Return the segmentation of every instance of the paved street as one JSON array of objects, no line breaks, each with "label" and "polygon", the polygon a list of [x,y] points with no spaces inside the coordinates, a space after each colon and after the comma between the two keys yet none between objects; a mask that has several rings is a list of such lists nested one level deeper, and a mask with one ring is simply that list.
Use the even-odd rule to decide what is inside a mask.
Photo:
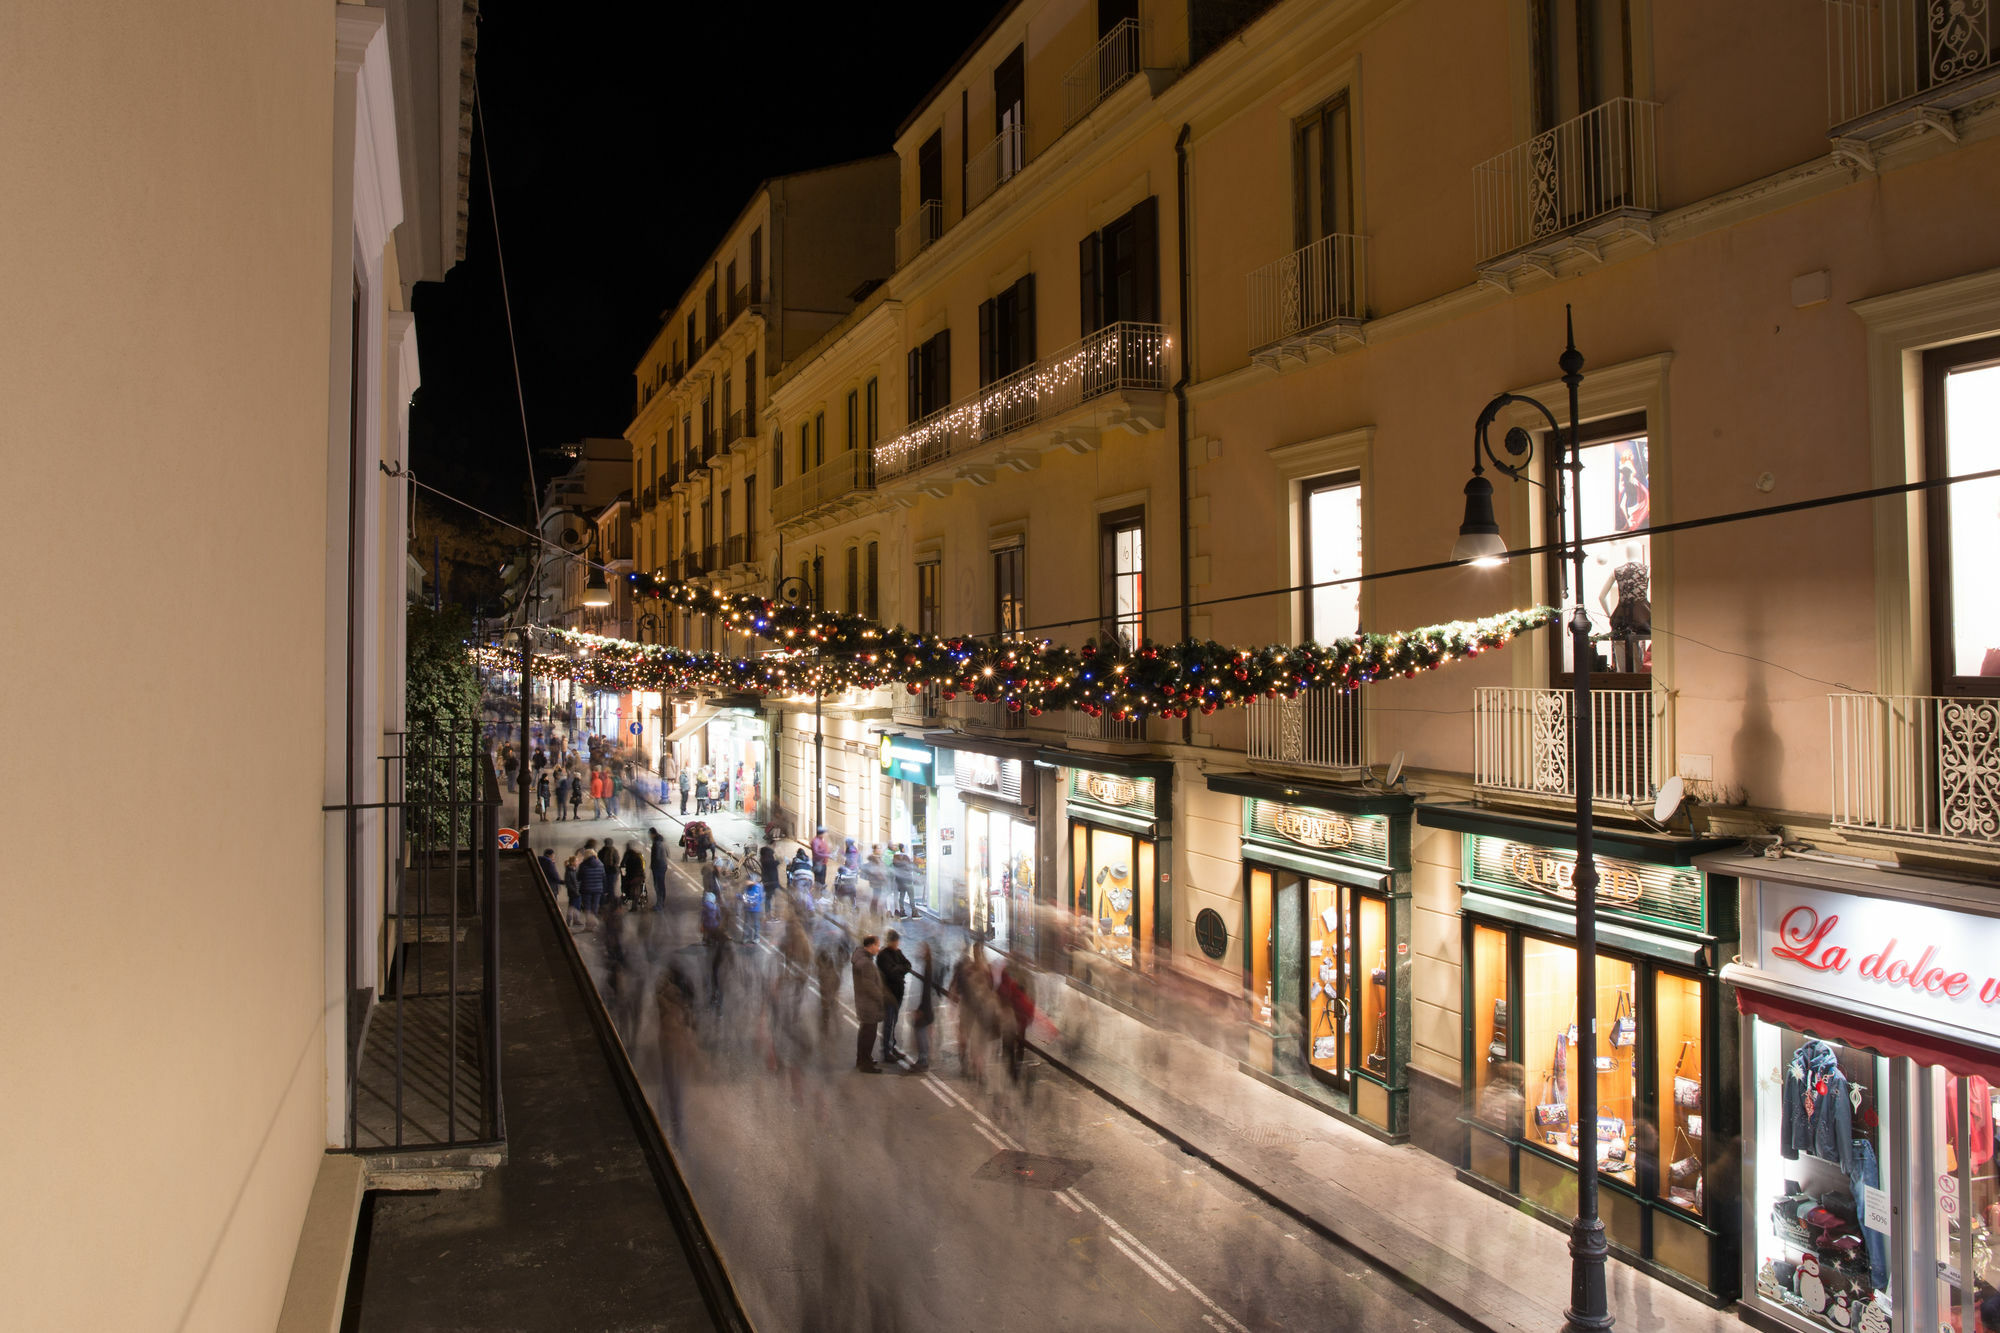
[{"label": "paved street", "polygon": [[[663,1124],[669,1125],[693,1190],[754,1322],[761,1328],[1030,1328],[1096,1329],[1445,1328],[1457,1325],[1352,1254],[1308,1231],[1051,1067],[1034,1064],[1016,1091],[996,1055],[982,1083],[962,1075],[950,1013],[943,1014],[934,1071],[868,1076],[852,1071],[854,1030],[845,1002],[822,1041],[817,990],[789,991],[774,949],[738,947],[717,1014],[708,1009],[708,959],[697,939],[694,880],[677,861],[666,911],[623,921],[614,967],[599,933],[579,937]],[[697,995],[697,1037],[671,1069],[663,1062],[654,982],[675,969]],[[619,818],[539,831],[563,853],[587,837],[638,837],[647,822],[676,838],[676,821],[627,813]]]}]

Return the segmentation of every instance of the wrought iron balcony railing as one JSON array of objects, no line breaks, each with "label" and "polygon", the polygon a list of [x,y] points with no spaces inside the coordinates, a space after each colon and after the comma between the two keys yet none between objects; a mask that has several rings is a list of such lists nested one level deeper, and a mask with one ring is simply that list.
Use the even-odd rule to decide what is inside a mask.
[{"label": "wrought iron balcony railing", "polygon": [[[1543,797],[1575,797],[1575,732],[1572,690],[1482,686],[1474,691],[1474,785],[1483,789]],[[1672,700],[1663,689],[1593,690],[1591,735],[1594,801],[1629,804],[1650,801],[1671,772]]]},{"label": "wrought iron balcony railing", "polygon": [[1656,140],[1657,104],[1618,97],[1498,155],[1474,168],[1476,244],[1481,267],[1554,239],[1566,238],[1603,220],[1647,217],[1659,210]]},{"label": "wrought iron balcony railing", "polygon": [[1832,761],[1832,824],[1841,827],[1941,840],[2000,850],[2000,697],[1829,695]]},{"label": "wrought iron balcony railing", "polygon": [[1313,690],[1294,699],[1264,698],[1253,700],[1246,712],[1247,756],[1252,760],[1334,770],[1354,770],[1365,766],[1363,715],[1360,691]]},{"label": "wrought iron balcony railing", "polygon": [[1167,387],[1169,340],[1162,325],[1121,322],[1103,328],[1067,348],[992,383],[964,399],[915,423],[910,429],[877,447],[873,455],[877,481],[911,472],[972,446],[1052,419],[1092,399],[1118,391],[1162,391]]},{"label": "wrought iron balcony railing", "polygon": [[1066,114],[1065,128],[1073,127],[1141,69],[1141,48],[1144,26],[1138,19],[1123,19],[1101,38],[1092,51],[1074,64],[1064,78]]},{"label": "wrought iron balcony railing", "polygon": [[2000,86],[2000,23],[1989,0],[1825,0],[1829,127],[1832,136],[1863,138],[1916,121],[1930,121]]},{"label": "wrought iron balcony railing", "polygon": [[820,507],[852,494],[867,492],[873,488],[871,453],[865,449],[854,449],[837,454],[834,459],[777,488],[771,498],[773,519],[780,523],[792,521]]},{"label": "wrought iron balcony railing", "polygon": [[1300,354],[1314,341],[1331,341],[1338,329],[1352,330],[1365,320],[1365,237],[1332,233],[1251,273],[1247,279],[1250,343],[1253,354],[1294,350]]},{"label": "wrought iron balcony railing", "polygon": [[1003,131],[968,159],[965,169],[966,208],[969,212],[1027,165],[1027,140],[1025,123],[1016,123]]},{"label": "wrought iron balcony railing", "polygon": [[917,208],[898,228],[896,234],[896,260],[898,269],[907,264],[944,234],[943,202],[939,199],[923,200]]}]

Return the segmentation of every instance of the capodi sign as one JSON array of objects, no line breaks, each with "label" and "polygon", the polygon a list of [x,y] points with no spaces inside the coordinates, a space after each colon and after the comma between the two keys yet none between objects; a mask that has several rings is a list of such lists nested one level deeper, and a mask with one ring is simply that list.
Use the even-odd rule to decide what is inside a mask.
[{"label": "capodi sign", "polygon": [[1910,903],[1826,891],[1770,881],[1758,881],[1757,966],[1777,978],[1879,1008],[1897,1010],[1944,1025],[1965,1029],[1990,1046],[2000,995],[2000,920]]}]

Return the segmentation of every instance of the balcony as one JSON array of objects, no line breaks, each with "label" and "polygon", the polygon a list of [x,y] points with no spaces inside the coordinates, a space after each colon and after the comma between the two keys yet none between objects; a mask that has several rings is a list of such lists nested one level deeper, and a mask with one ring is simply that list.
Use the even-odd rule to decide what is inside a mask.
[{"label": "balcony", "polygon": [[701,553],[701,559],[704,572],[713,573],[723,568],[720,559],[721,547],[716,543],[710,542],[703,547]]},{"label": "balcony", "polygon": [[1874,169],[1872,142],[1902,129],[1934,130],[1957,142],[1954,110],[2000,91],[2000,52],[1995,49],[2000,27],[1987,0],[1825,0],[1829,134],[1837,154],[1868,170]]},{"label": "balcony", "polygon": [[719,568],[728,569],[753,563],[756,558],[755,545],[749,534],[738,533],[725,538],[721,545],[721,556]]},{"label": "balcony", "polygon": [[1832,823],[1835,827],[1951,842],[1988,851],[2000,850],[2000,698],[1836,694],[1829,696],[1832,762]]},{"label": "balcony", "polygon": [[[925,468],[979,445],[1035,426],[1049,427],[1063,415],[1094,400],[1121,393],[1160,394],[1167,388],[1169,339],[1161,325],[1123,322],[1107,326],[1065,349],[998,380],[952,406],[932,414],[874,450],[877,483]],[[1144,416],[1144,405],[1134,405],[1133,419]],[[1078,436],[1079,451],[1089,444]]]},{"label": "balcony", "polygon": [[754,446],[756,439],[754,414],[745,409],[738,409],[730,414],[724,426],[722,442],[724,447],[732,452]]},{"label": "balcony", "polygon": [[705,460],[699,450],[690,446],[683,453],[682,481],[690,483],[707,475]]},{"label": "balcony", "polygon": [[969,158],[965,168],[966,208],[968,212],[1023,169],[1027,163],[1027,141],[1025,124],[1016,124],[1007,128]]},{"label": "balcony", "polygon": [[1266,697],[1253,700],[1246,712],[1247,756],[1251,761],[1337,771],[1357,771],[1366,765],[1360,691],[1322,690],[1310,691],[1292,699]]},{"label": "balcony", "polygon": [[1115,719],[1109,712],[1095,716],[1073,709],[1064,712],[1064,732],[1070,739],[1126,743],[1146,743],[1151,739],[1148,719],[1140,718]]},{"label": "balcony", "polygon": [[710,426],[705,429],[701,439],[699,455],[703,464],[712,463],[720,451],[719,438],[714,428]]},{"label": "balcony", "polygon": [[1024,730],[1028,718],[1025,711],[1009,710],[1003,702],[982,702],[968,698],[959,698],[943,703],[947,716],[961,724],[987,730]]},{"label": "balcony", "polygon": [[899,269],[906,265],[943,235],[944,229],[943,201],[934,199],[921,202],[916,211],[899,226],[896,233],[896,262]]},{"label": "balcony", "polygon": [[858,501],[873,491],[869,452],[864,449],[854,449],[836,455],[834,459],[777,488],[771,498],[773,519],[780,524],[794,522],[813,515],[850,497]]},{"label": "balcony", "polygon": [[[1474,785],[1482,790],[1551,799],[1576,798],[1573,691],[1562,689],[1480,687],[1474,691]],[[1592,801],[1629,805],[1651,801],[1671,770],[1672,698],[1662,689],[1592,691]]]},{"label": "balcony", "polygon": [[1310,347],[1335,348],[1343,338],[1363,342],[1362,326],[1366,318],[1365,289],[1365,237],[1333,233],[1251,273],[1247,279],[1250,337],[1253,361],[1275,366],[1288,357],[1303,362]]},{"label": "balcony", "polygon": [[1064,78],[1066,114],[1065,130],[1075,126],[1129,79],[1140,72],[1143,25],[1136,19],[1125,19],[1116,24],[1096,45],[1091,52],[1074,64]]},{"label": "balcony", "polygon": [[1475,233],[1481,278],[1506,288],[1517,271],[1530,268],[1554,276],[1557,258],[1571,253],[1600,259],[1603,242],[1625,234],[1652,238],[1651,219],[1659,210],[1656,141],[1657,104],[1618,97],[1557,126],[1475,167]]},{"label": "balcony", "polygon": [[892,692],[891,707],[892,720],[900,724],[916,726],[932,724],[941,719],[942,702],[935,687],[923,687],[914,695],[905,687],[895,687]]},{"label": "balcony", "polygon": [[693,548],[687,548],[682,551],[680,562],[680,577],[684,579],[692,579],[704,576],[710,571],[711,566],[703,561],[703,552]]},{"label": "balcony", "polygon": [[664,472],[657,478],[656,489],[656,495],[659,503],[666,504],[672,485],[672,477],[670,472]]}]

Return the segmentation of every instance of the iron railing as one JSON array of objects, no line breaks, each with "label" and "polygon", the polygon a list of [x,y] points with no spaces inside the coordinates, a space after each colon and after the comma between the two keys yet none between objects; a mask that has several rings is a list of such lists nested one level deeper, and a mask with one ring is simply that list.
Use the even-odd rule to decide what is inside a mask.
[{"label": "iron railing", "polygon": [[1027,140],[1025,123],[1015,123],[1002,131],[991,141],[972,155],[965,165],[966,207],[969,211],[987,198],[999,187],[1021,171],[1027,164]]},{"label": "iron railing", "polygon": [[[1474,785],[1479,788],[1549,797],[1575,797],[1574,691],[1564,689],[1481,687],[1474,690]],[[1592,690],[1591,733],[1594,801],[1631,804],[1651,800],[1671,771],[1672,697],[1659,689]]]},{"label": "iron railing", "polygon": [[724,426],[723,443],[725,447],[733,447],[737,442],[750,439],[752,435],[751,420],[744,409],[737,409],[730,414]]},{"label": "iron railing", "polygon": [[1363,715],[1359,690],[1311,690],[1291,699],[1266,697],[1253,700],[1246,711],[1246,755],[1251,760],[1336,770],[1353,770],[1365,766]]},{"label": "iron railing", "polygon": [[1072,127],[1087,116],[1113,92],[1141,70],[1141,48],[1144,26],[1138,19],[1123,19],[1103,36],[1091,51],[1073,65],[1064,78],[1066,112],[1065,129]]},{"label": "iron railing", "polygon": [[789,522],[819,507],[849,495],[870,490],[873,484],[872,455],[868,449],[858,448],[840,453],[833,459],[776,488],[771,499],[773,519],[780,523]]},{"label": "iron railing", "polygon": [[1832,824],[1841,827],[1943,840],[1987,848],[2000,847],[2000,699],[1987,697],[1836,694],[1829,696],[1832,767]]},{"label": "iron railing", "polygon": [[682,475],[684,480],[692,480],[699,474],[705,471],[703,458],[698,450],[691,446],[684,450]]},{"label": "iron railing", "polygon": [[702,561],[705,571],[712,572],[722,567],[719,561],[720,547],[717,543],[708,543],[702,550]]},{"label": "iron railing", "polygon": [[963,723],[990,730],[1023,730],[1027,724],[1026,711],[1009,709],[1004,702],[979,700],[962,697],[943,703],[947,715]]},{"label": "iron railing", "polygon": [[944,702],[938,687],[926,684],[912,694],[907,687],[896,687],[892,693],[891,707],[892,719],[911,724],[923,724],[937,721],[943,716]]},{"label": "iron railing", "polygon": [[749,534],[738,533],[730,536],[723,541],[721,548],[721,567],[727,568],[753,561],[755,557],[755,548]]},{"label": "iron railing", "polygon": [[1250,341],[1252,352],[1311,335],[1341,321],[1365,320],[1365,237],[1332,233],[1251,273],[1247,279]]},{"label": "iron railing", "polygon": [[1118,391],[1163,391],[1168,383],[1168,338],[1162,325],[1118,322],[1099,330],[1067,348],[989,384],[972,395],[915,423],[910,429],[875,448],[874,463],[877,480],[909,473],[972,446],[1056,417],[1102,395]]},{"label": "iron railing", "polygon": [[916,210],[899,225],[896,234],[896,260],[898,269],[907,264],[942,236],[944,231],[943,202],[937,199],[921,201]]},{"label": "iron railing", "polygon": [[385,798],[376,808],[345,808],[349,822],[380,810],[388,859],[380,923],[358,920],[359,904],[349,903],[356,940],[364,928],[374,936],[378,955],[375,988],[356,993],[363,1012],[351,1026],[346,1148],[365,1153],[442,1149],[494,1143],[504,1138],[498,996],[498,862],[502,807],[497,773],[476,726],[385,735]]},{"label": "iron railing", "polygon": [[1615,214],[1651,214],[1659,209],[1656,145],[1657,103],[1617,97],[1500,154],[1474,168],[1476,249],[1483,265]]},{"label": "iron railing", "polygon": [[1092,715],[1073,709],[1065,712],[1065,731],[1070,738],[1131,742],[1142,742],[1148,740],[1148,720],[1140,717],[1116,718],[1109,712]]},{"label": "iron railing", "polygon": [[683,550],[680,560],[681,578],[691,579],[709,573],[711,566],[704,563],[702,553],[692,548]]},{"label": "iron railing", "polygon": [[1905,106],[1956,107],[1975,94],[1983,76],[2000,74],[1996,41],[2000,28],[1989,0],[1825,0],[1828,83],[1828,125],[1835,131],[1862,129],[1852,123]]}]

